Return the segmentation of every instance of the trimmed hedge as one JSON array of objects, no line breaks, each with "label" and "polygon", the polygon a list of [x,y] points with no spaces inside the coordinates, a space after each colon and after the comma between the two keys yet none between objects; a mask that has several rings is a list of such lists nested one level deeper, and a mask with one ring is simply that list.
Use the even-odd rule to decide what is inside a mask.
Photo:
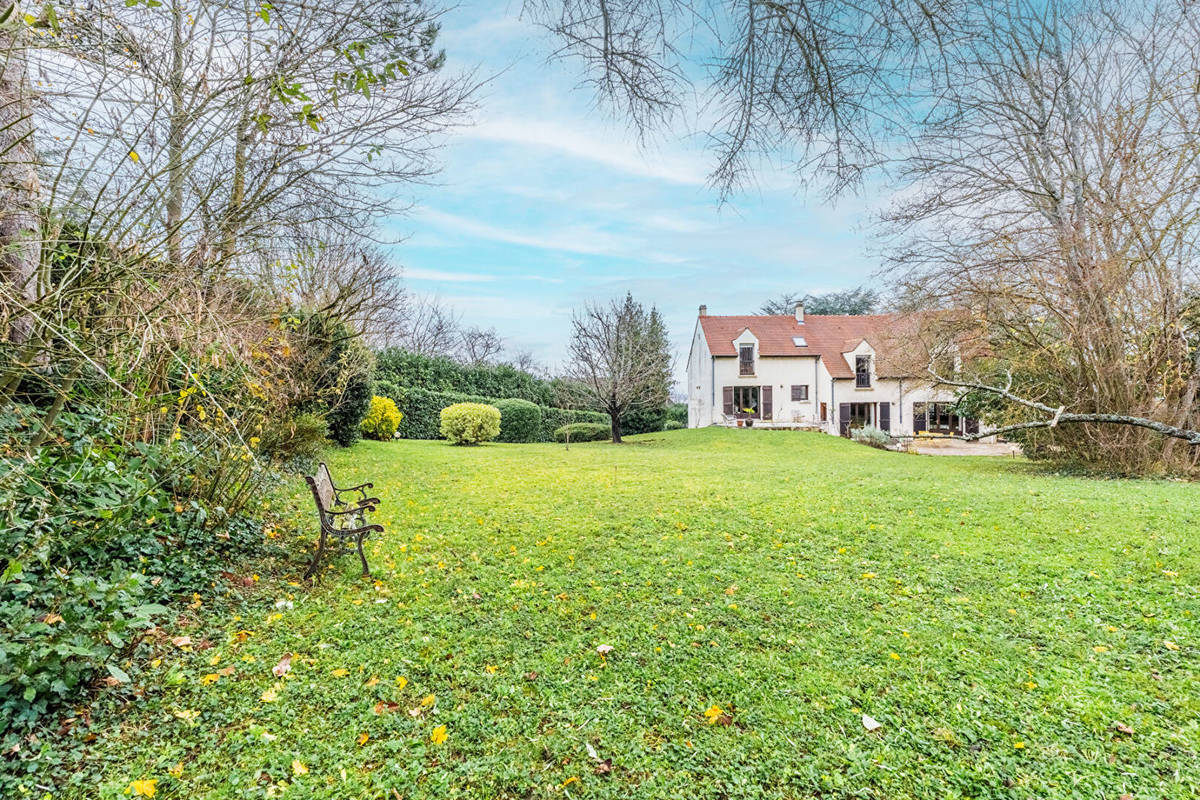
[{"label": "trimmed hedge", "polygon": [[556,442],[566,442],[568,431],[570,434],[570,442],[584,442],[603,441],[611,439],[611,424],[603,423],[580,422],[565,425],[555,430],[554,437]]},{"label": "trimmed hedge", "polygon": [[[486,397],[446,392],[434,392],[417,388],[403,388],[380,381],[376,387],[378,393],[395,401],[403,417],[397,430],[401,439],[440,439],[440,410],[454,404],[466,402],[489,404],[496,406],[504,401]],[[589,422],[608,425],[607,415],[592,411],[572,410],[540,406],[541,420],[537,435],[532,441],[541,442],[554,442],[554,432],[564,425],[576,422]]]},{"label": "trimmed hedge", "polygon": [[682,423],[675,419],[668,419],[663,428],[664,431],[680,430],[686,428],[686,424]]},{"label": "trimmed hedge", "polygon": [[478,403],[457,403],[441,410],[440,415],[440,433],[454,445],[477,445],[494,439],[499,435],[501,414],[494,406]]},{"label": "trimmed hedge", "polygon": [[500,411],[501,416],[499,440],[503,442],[518,443],[538,442],[541,434],[542,412],[537,404],[521,399],[512,398],[494,401],[493,405]]}]

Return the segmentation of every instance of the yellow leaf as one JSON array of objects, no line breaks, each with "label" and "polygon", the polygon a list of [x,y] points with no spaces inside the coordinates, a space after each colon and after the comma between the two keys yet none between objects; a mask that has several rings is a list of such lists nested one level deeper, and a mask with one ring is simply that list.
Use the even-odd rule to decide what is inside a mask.
[{"label": "yellow leaf", "polygon": [[369,739],[369,735],[365,732],[360,734],[357,738],[357,742],[359,746],[365,745]]},{"label": "yellow leaf", "polygon": [[435,695],[431,694],[425,697],[420,701],[420,705],[425,708],[432,707],[436,703],[436,699]]},{"label": "yellow leaf", "polygon": [[308,769],[302,762],[295,758],[292,763],[292,771],[295,776],[300,776],[308,773]]},{"label": "yellow leaf", "polygon": [[1014,743],[1014,748],[1019,749],[1024,749],[1026,744],[1022,741],[1018,741]]},{"label": "yellow leaf", "polygon": [[1101,653],[1107,652],[1109,648],[1103,645],[1097,645],[1093,647],[1094,652]]},{"label": "yellow leaf", "polygon": [[136,780],[132,782],[130,789],[134,796],[154,797],[156,790],[157,779],[145,779],[141,780]]},{"label": "yellow leaf", "polygon": [[183,775],[184,768],[182,763],[179,762],[168,769],[168,773],[174,778],[179,779]]},{"label": "yellow leaf", "polygon": [[276,701],[278,697],[278,692],[277,687],[271,687],[263,692],[260,698],[262,702],[267,702],[267,703]]},{"label": "yellow leaf", "polygon": [[201,684],[206,686],[214,683],[220,679],[220,675],[216,673],[210,673],[203,676],[200,680]]},{"label": "yellow leaf", "polygon": [[889,657],[894,660],[900,660],[901,657],[897,654],[897,653],[893,652],[889,654]]},{"label": "yellow leaf", "polygon": [[331,674],[335,677],[343,677],[349,674],[349,670],[344,668],[340,668],[332,670]]},{"label": "yellow leaf", "polygon": [[862,574],[862,579],[872,579],[876,577],[876,574],[872,572],[866,572]]},{"label": "yellow leaf", "polygon": [[140,158],[138,154],[134,151],[132,149],[129,153],[130,159],[136,163],[139,162]]},{"label": "yellow leaf", "polygon": [[439,745],[445,742],[447,738],[447,730],[445,725],[440,725],[433,729],[430,738],[431,742]]},{"label": "yellow leaf", "polygon": [[1163,644],[1166,648],[1174,651],[1178,651],[1181,647],[1172,641],[1164,640]]},{"label": "yellow leaf", "polygon": [[407,678],[400,676],[396,678],[396,684],[398,689],[403,689],[407,686],[408,682]]},{"label": "yellow leaf", "polygon": [[724,712],[719,706],[714,704],[714,705],[705,711],[704,715],[707,719],[709,725],[714,724],[723,716]]},{"label": "yellow leaf", "polygon": [[365,687],[369,688],[373,687],[379,683],[379,680],[377,676],[373,676],[366,682]]}]

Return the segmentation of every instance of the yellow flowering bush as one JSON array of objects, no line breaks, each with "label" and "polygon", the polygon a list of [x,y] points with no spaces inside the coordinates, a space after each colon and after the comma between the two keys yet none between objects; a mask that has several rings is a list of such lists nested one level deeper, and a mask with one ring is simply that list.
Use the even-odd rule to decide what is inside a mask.
[{"label": "yellow flowering bush", "polygon": [[378,440],[389,440],[393,439],[403,417],[395,402],[390,397],[373,396],[367,413],[360,424],[361,431],[365,437]]}]

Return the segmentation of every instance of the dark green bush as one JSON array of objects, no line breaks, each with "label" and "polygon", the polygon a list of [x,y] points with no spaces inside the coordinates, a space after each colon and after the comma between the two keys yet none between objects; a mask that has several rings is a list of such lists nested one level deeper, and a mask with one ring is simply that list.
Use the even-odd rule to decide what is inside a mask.
[{"label": "dark green bush", "polygon": [[572,442],[585,442],[602,441],[611,439],[611,428],[609,424],[586,422],[578,422],[560,427],[554,433],[555,442],[566,442],[568,434]]},{"label": "dark green bush", "polygon": [[686,428],[686,424],[674,419],[668,419],[664,425],[663,431],[681,430]]},{"label": "dark green bush", "polygon": [[681,426],[686,427],[688,420],[688,405],[685,403],[673,403],[667,407],[667,420],[679,422]]},{"label": "dark green bush", "polygon": [[621,417],[621,431],[623,435],[630,435],[662,431],[667,418],[667,410],[665,406],[660,408],[641,408],[629,411]]},{"label": "dark green bush", "polygon": [[494,401],[493,405],[501,412],[501,424],[499,438],[501,442],[520,443],[536,442],[541,440],[542,412],[537,404],[525,400],[513,398]]},{"label": "dark green bush", "polygon": [[[467,366],[442,356],[425,356],[397,348],[388,348],[377,354],[377,378],[388,381],[400,387],[423,389],[427,391],[507,399],[514,398],[527,400],[542,405],[550,405],[555,401],[551,383],[507,364]],[[377,392],[387,396],[386,392]]]},{"label": "dark green bush", "polygon": [[608,415],[599,412],[556,408],[542,408],[543,417],[542,434],[540,440],[545,442],[556,441],[556,432],[565,425],[576,423],[591,423],[601,425],[607,429],[610,424]]}]

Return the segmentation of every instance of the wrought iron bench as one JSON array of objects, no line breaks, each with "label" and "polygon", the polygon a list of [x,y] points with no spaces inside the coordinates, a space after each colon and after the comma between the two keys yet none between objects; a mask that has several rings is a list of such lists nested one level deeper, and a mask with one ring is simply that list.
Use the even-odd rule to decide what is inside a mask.
[{"label": "wrought iron bench", "polygon": [[[366,524],[366,513],[375,511],[380,502],[378,498],[368,497],[366,489],[373,488],[373,484],[369,482],[346,488],[337,487],[333,482],[327,466],[322,461],[317,468],[315,476],[305,476],[317,507],[320,523],[320,537],[315,555],[305,574],[305,579],[311,578],[316,572],[324,555],[328,541],[333,538],[341,547],[354,539],[365,577],[370,575],[363,548],[363,540],[372,532],[383,532],[383,526],[375,524]],[[351,503],[344,502],[343,495],[357,493],[359,498]]]}]

